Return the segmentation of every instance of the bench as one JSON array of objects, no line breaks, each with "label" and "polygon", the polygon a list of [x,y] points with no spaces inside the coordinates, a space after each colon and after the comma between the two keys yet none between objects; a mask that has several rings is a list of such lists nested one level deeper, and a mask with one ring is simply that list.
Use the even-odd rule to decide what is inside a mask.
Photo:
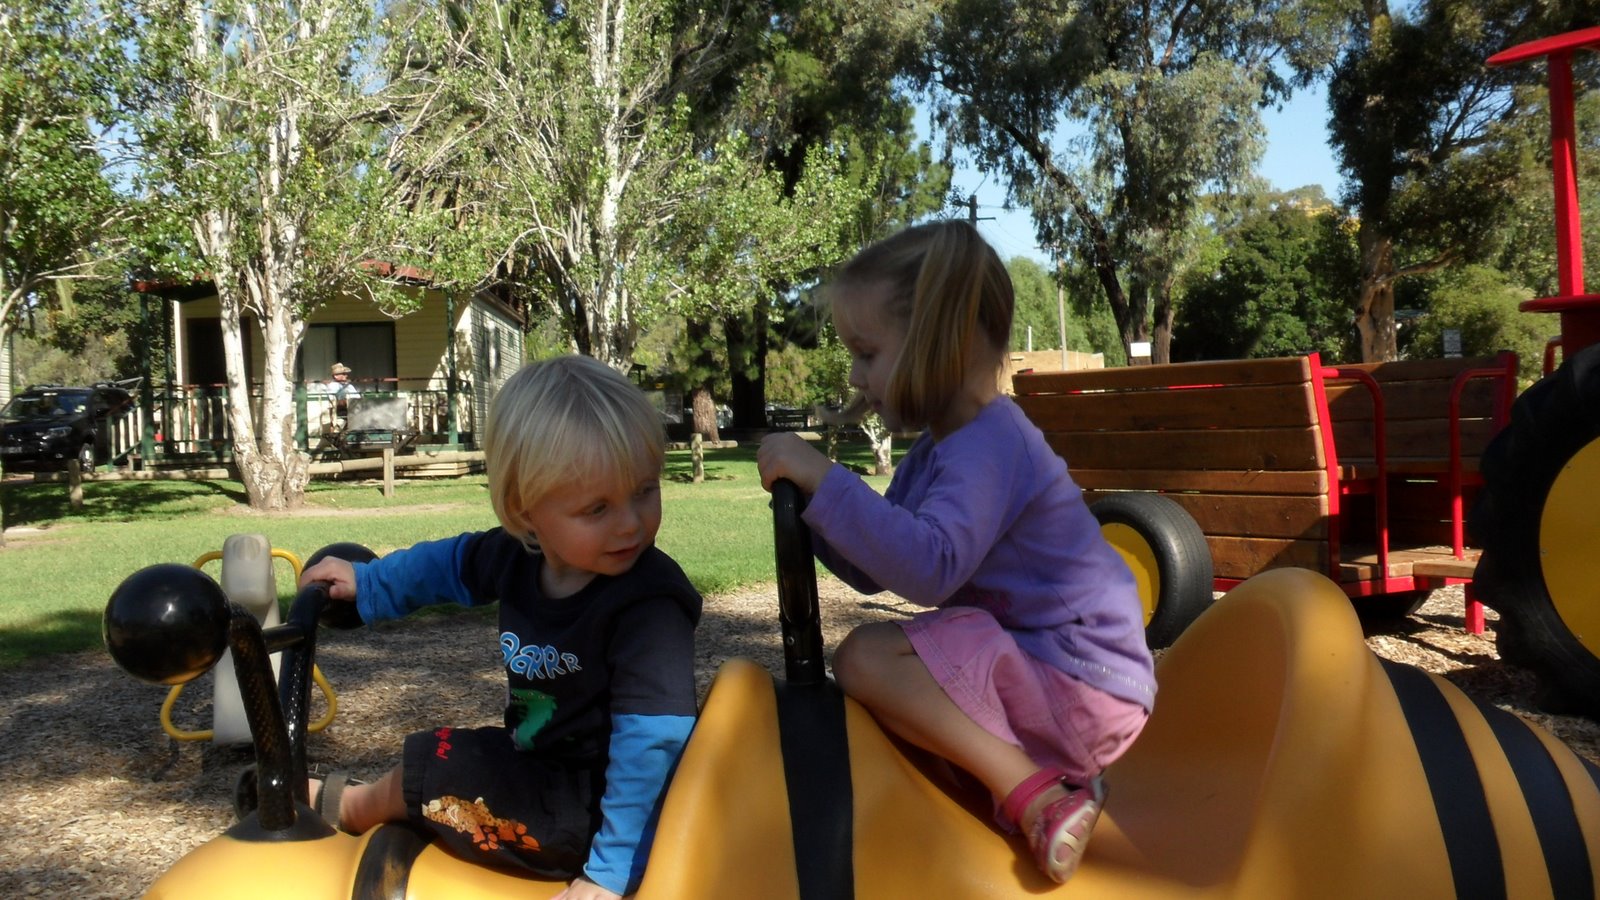
[{"label": "bench", "polygon": [[811,411],[806,408],[792,408],[774,407],[766,410],[768,428],[793,431],[811,428]]},{"label": "bench", "polygon": [[328,433],[329,440],[341,454],[376,453],[388,448],[399,454],[407,449],[419,436],[409,421],[408,400],[404,397],[356,397],[350,399],[343,426]]},{"label": "bench", "polygon": [[[1438,428],[1446,450],[1435,454],[1430,396],[1438,401],[1440,422],[1451,420],[1450,388],[1461,373],[1488,368],[1479,360],[1449,360],[1445,366],[1323,366],[1315,356],[1210,362],[1018,375],[1013,379],[1017,402],[1071,466],[1072,475],[1090,501],[1117,491],[1158,491],[1185,508],[1207,538],[1217,590],[1227,590],[1266,569],[1294,566],[1324,573],[1352,597],[1408,594],[1470,579],[1470,560],[1433,540],[1416,540],[1411,529],[1391,530],[1392,488],[1431,478],[1450,478],[1449,430]],[[1475,383],[1462,396],[1454,417],[1472,421],[1461,443],[1458,483],[1467,484],[1482,446],[1493,432],[1492,417],[1462,416],[1504,386],[1486,390]],[[1356,446],[1357,455],[1345,458],[1340,436]]]}]

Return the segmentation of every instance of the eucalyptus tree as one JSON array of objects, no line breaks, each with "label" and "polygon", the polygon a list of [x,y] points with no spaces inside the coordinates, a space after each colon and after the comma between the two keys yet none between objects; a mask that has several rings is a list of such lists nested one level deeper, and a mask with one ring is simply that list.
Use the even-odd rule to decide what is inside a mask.
[{"label": "eucalyptus tree", "polygon": [[[823,268],[890,229],[939,209],[949,181],[948,168],[934,162],[931,146],[915,137],[914,110],[889,49],[904,39],[909,21],[905,5],[893,0],[775,0],[747,5],[729,38],[724,73],[692,98],[692,122],[702,141],[720,142],[727,133],[742,134],[751,163],[781,176],[781,201],[795,209],[807,208],[820,186],[810,167],[819,161],[830,169],[829,178],[844,182],[826,190],[849,208],[830,209],[824,219],[840,226],[839,234],[821,235],[814,222],[795,220],[794,229],[818,241],[812,266],[774,274],[762,292],[745,303],[725,306],[719,322],[730,386],[734,425],[750,427],[765,425],[765,382],[774,322],[781,320]],[[682,232],[694,241],[693,229]]]},{"label": "eucalyptus tree", "polygon": [[72,282],[117,275],[116,263],[124,243],[119,229],[125,210],[106,173],[113,160],[102,139],[120,94],[117,78],[119,24],[88,3],[23,0],[0,9],[0,344],[5,342],[25,312],[70,295]]},{"label": "eucalyptus tree", "polygon": [[931,4],[925,51],[913,56],[909,67],[929,90],[951,136],[970,151],[981,169],[1005,175],[1011,198],[1029,206],[1043,242],[1073,247],[1093,268],[1126,344],[1153,338],[1155,360],[1167,360],[1173,316],[1173,288],[1195,246],[1205,194],[1245,182],[1261,152],[1264,130],[1257,112],[1330,63],[1342,35],[1341,0],[1263,0],[1247,4],[1221,0],[994,2],[990,0],[947,0]]},{"label": "eucalyptus tree", "polygon": [[[153,266],[170,277],[209,279],[218,293],[234,458],[252,506],[269,510],[300,505],[309,475],[307,457],[296,448],[295,361],[311,312],[342,290],[363,290],[396,312],[414,301],[383,279],[373,261],[403,265],[418,263],[420,246],[396,240],[402,216],[389,174],[393,143],[404,134],[385,107],[387,29],[407,34],[404,23],[380,23],[366,0],[317,0],[300,4],[257,3],[250,0],[147,0],[137,5],[143,26],[126,49],[139,66],[142,90],[128,129],[140,157],[136,183],[142,197],[159,212],[148,247]],[[247,325],[260,337],[260,396],[253,397],[246,361]],[[418,228],[419,241],[446,230]]]},{"label": "eucalyptus tree", "polygon": [[451,158],[470,145],[480,147],[484,171],[465,176],[445,172],[502,235],[501,272],[529,287],[527,296],[562,321],[574,348],[619,368],[627,367],[641,326],[671,291],[671,253],[657,238],[669,225],[685,197],[676,187],[704,164],[690,121],[690,96],[721,70],[729,23],[723,11],[658,0],[622,4],[596,0],[532,5],[491,2],[433,4],[429,32],[439,43],[424,50],[438,60],[429,70],[451,80],[453,97],[431,107],[439,120],[421,127],[437,142],[439,158]]},{"label": "eucalyptus tree", "polygon": [[1396,359],[1395,287],[1398,280],[1493,255],[1504,233],[1502,224],[1515,208],[1522,168],[1540,164],[1519,145],[1519,118],[1543,116],[1543,65],[1529,64],[1493,70],[1484,63],[1491,54],[1516,44],[1593,23],[1600,14],[1600,4],[1590,1],[1554,6],[1529,0],[1436,0],[1392,5],[1384,0],[1364,0],[1355,18],[1355,40],[1336,65],[1329,91],[1331,139],[1346,183],[1345,200],[1358,219],[1361,272],[1354,316],[1364,360]]},{"label": "eucalyptus tree", "polygon": [[[531,6],[497,3],[437,3],[423,55],[436,60],[396,78],[421,85],[437,145],[418,171],[418,195],[476,197],[475,207],[502,235],[500,274],[542,315],[560,320],[572,347],[621,368],[631,363],[638,334],[662,316],[684,316],[691,340],[725,342],[738,420],[759,416],[766,308],[871,231],[853,217],[873,206],[862,192],[878,190],[893,162],[877,147],[900,141],[909,105],[892,90],[893,62],[876,51],[874,3],[734,3],[713,7],[674,0],[646,0],[630,4],[585,2]],[[470,146],[484,147],[471,166],[445,163]]]}]

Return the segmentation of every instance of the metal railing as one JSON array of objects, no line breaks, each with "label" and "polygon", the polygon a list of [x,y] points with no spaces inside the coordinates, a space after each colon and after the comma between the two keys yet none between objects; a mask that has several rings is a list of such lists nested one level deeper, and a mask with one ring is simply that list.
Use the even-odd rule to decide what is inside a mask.
[{"label": "metal railing", "polygon": [[[136,454],[152,464],[179,462],[218,464],[232,458],[232,434],[227,412],[228,388],[220,385],[189,385],[153,392],[148,410],[137,404],[111,422],[112,463],[125,466]],[[408,426],[418,435],[416,445],[453,447],[472,446],[475,437],[472,386],[464,381],[454,394],[454,417],[451,416],[451,392],[429,379],[388,379],[361,390],[362,398],[381,399],[400,398],[406,401]],[[334,399],[314,386],[297,388],[297,441],[301,449],[314,454],[330,449],[329,436],[341,422]],[[252,385],[252,404],[260,414],[260,387]],[[151,445],[144,446],[147,434]],[[405,386],[407,380],[417,387]]]}]

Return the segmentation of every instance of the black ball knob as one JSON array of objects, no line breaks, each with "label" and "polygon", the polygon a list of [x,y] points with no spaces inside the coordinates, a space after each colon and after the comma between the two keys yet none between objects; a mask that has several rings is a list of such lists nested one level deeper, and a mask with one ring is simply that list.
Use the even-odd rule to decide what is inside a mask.
[{"label": "black ball knob", "polygon": [[[341,542],[325,546],[313,553],[305,562],[305,568],[309,568],[325,558],[331,557],[351,562],[367,562],[378,558],[374,552],[361,544],[352,542]],[[363,624],[354,602],[330,600],[324,607],[319,617],[320,624],[326,627],[348,629],[359,627]]]},{"label": "black ball knob", "polygon": [[174,563],[149,566],[128,576],[114,591],[107,604],[103,621],[103,639],[115,663],[135,678],[152,683],[177,684],[188,682],[209,670],[220,659],[227,645],[230,614],[226,594],[214,579],[194,567]]},{"label": "black ball knob", "polygon": [[341,559],[351,562],[366,562],[376,559],[377,555],[370,549],[358,543],[352,542],[338,542],[320,548],[307,558],[304,564],[304,568],[309,568],[324,559],[330,557]]}]

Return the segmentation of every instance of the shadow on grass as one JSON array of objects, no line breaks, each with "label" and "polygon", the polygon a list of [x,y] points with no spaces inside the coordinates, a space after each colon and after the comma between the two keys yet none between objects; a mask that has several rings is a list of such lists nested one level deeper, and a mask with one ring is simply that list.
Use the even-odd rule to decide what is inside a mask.
[{"label": "shadow on grass", "polygon": [[220,481],[159,482],[84,482],[83,507],[73,509],[66,484],[12,481],[0,488],[4,514],[4,527],[35,526],[59,520],[94,521],[126,521],[144,518],[164,518],[193,510],[248,503],[248,496],[238,482]]},{"label": "shadow on grass", "polygon": [[62,610],[30,620],[23,624],[0,627],[0,671],[14,667],[29,659],[52,654],[77,652],[103,646],[101,635],[102,614],[98,611]]}]

